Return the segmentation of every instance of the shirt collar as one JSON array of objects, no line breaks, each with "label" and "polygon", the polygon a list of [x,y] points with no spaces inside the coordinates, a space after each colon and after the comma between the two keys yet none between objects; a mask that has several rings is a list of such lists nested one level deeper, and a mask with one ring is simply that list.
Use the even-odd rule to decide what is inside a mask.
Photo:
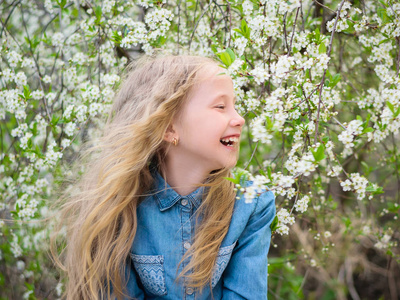
[{"label": "shirt collar", "polygon": [[155,193],[154,195],[158,202],[160,211],[164,211],[168,209],[174,205],[180,200],[185,199],[189,200],[197,209],[200,206],[204,192],[204,187],[200,187],[188,195],[182,196],[175,191],[164,179],[156,170],[153,175],[154,177],[154,181]]}]

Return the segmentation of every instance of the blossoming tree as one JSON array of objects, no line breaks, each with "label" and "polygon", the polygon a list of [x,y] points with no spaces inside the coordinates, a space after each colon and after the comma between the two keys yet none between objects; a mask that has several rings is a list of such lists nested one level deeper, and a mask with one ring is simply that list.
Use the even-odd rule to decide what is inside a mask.
[{"label": "blossoming tree", "polygon": [[[209,1],[153,0],[136,1],[116,0],[47,0],[43,1],[5,0],[0,4],[0,142],[0,298],[20,299],[59,298],[63,287],[46,253],[51,224],[42,221],[56,213],[51,208],[65,179],[71,174],[70,166],[84,141],[95,139],[103,125],[124,67],[142,53],[151,54],[159,48],[166,53],[192,53],[216,58],[232,77],[237,97],[237,108],[247,120],[241,145],[241,155],[234,181],[238,190],[248,202],[265,189],[272,189],[276,195],[277,215],[273,225],[274,234],[269,275],[271,298],[298,299],[311,293],[318,298],[323,297],[360,299],[367,296],[354,280],[368,284],[368,278],[361,279],[363,270],[371,269],[384,276],[383,283],[373,291],[392,300],[399,296],[399,252],[400,157],[398,149],[400,121],[400,4],[391,0],[371,1],[319,0],[213,0]],[[240,186],[241,175],[253,179],[253,185],[246,188]],[[377,263],[371,256],[381,259]]]}]

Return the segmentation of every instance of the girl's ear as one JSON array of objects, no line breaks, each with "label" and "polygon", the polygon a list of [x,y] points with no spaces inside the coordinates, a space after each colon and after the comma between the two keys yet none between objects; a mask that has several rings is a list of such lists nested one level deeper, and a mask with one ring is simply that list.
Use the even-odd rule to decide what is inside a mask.
[{"label": "girl's ear", "polygon": [[178,138],[176,130],[174,128],[173,124],[170,124],[167,129],[164,135],[164,141],[171,143],[173,139],[174,138]]}]

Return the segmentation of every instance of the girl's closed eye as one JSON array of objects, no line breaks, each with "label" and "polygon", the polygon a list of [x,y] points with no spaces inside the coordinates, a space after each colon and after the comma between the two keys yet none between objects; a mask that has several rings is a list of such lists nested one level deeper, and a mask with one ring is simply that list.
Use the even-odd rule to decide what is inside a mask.
[{"label": "girl's closed eye", "polygon": [[219,105],[217,105],[216,108],[221,109],[225,109],[225,105],[221,104]]}]

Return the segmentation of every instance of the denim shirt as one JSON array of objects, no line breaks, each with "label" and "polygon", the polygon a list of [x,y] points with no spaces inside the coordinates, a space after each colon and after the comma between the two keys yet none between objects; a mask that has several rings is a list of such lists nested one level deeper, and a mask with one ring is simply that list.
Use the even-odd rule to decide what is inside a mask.
[{"label": "denim shirt", "polygon": [[164,180],[158,172],[155,176],[155,190],[140,203],[137,209],[138,224],[126,271],[128,299],[213,299],[267,299],[267,283],[268,263],[267,256],[269,249],[271,237],[270,225],[275,215],[275,207],[274,194],[270,191],[263,193],[251,203],[245,203],[243,196],[235,202],[234,210],[229,229],[220,247],[212,277],[212,295],[208,285],[200,292],[195,289],[185,286],[184,279],[176,280],[177,276],[188,263],[188,259],[183,261],[178,270],[177,266],[194,239],[196,220],[195,212],[201,203],[204,189],[200,187],[187,196],[182,196],[175,192]]}]

